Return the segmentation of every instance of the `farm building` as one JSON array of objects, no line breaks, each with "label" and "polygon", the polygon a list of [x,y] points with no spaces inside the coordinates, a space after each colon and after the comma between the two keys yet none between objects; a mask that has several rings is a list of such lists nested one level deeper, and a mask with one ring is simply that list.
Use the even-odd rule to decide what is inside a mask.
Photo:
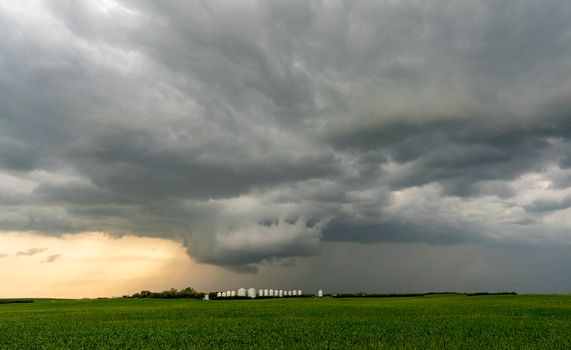
[{"label": "farm building", "polygon": [[[256,289],[252,287],[248,289],[244,288],[240,288],[236,291],[229,290],[225,292],[217,292],[216,295],[217,298],[246,297],[252,298],[261,297],[280,297],[302,296],[302,290],[289,290],[267,289]],[[324,292],[320,289],[317,294],[318,297],[322,297]]]}]

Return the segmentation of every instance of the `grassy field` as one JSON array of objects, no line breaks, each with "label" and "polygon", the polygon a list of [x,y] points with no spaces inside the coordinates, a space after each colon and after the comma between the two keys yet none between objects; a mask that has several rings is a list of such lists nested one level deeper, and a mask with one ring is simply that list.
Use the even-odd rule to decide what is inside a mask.
[{"label": "grassy field", "polygon": [[321,349],[375,348],[461,349],[474,348],[497,349],[571,349],[571,296],[549,296],[545,295],[468,297],[463,295],[437,295],[428,297],[367,299],[287,299],[219,301],[135,299],[95,300],[36,300],[30,304],[0,304],[0,349],[107,348],[167,349],[176,348],[226,348],[231,349],[254,348],[278,349],[282,348]]}]

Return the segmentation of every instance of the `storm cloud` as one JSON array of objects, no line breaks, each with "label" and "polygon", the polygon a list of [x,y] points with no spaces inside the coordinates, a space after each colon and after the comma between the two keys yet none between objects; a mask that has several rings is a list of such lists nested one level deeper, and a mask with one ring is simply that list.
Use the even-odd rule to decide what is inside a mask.
[{"label": "storm cloud", "polygon": [[0,231],[34,231],[51,235],[89,231],[173,238],[184,243],[191,257],[239,271],[255,271],[260,263],[283,264],[292,258],[319,255],[323,242],[389,242],[444,245],[469,243],[484,246],[570,246],[571,162],[571,2],[563,0],[531,1],[300,1],[102,1],[58,1],[0,2]]}]

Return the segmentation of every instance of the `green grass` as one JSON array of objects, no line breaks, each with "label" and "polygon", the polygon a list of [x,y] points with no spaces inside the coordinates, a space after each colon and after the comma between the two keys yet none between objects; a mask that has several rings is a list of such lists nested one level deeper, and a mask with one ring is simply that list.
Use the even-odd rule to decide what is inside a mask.
[{"label": "green grass", "polygon": [[346,349],[350,348],[465,349],[473,348],[494,349],[571,349],[571,296],[530,295],[469,297],[462,295],[437,295],[428,297],[367,299],[282,299],[227,301],[203,301],[183,299],[167,300],[149,299],[87,300],[36,300],[30,304],[0,304],[0,349],[113,348],[161,349],[184,348],[223,348],[232,349],[255,348]]}]

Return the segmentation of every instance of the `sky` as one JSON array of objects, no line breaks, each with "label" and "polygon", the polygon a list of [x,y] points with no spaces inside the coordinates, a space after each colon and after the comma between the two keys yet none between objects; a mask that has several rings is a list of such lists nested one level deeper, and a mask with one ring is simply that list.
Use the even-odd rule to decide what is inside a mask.
[{"label": "sky", "polygon": [[522,293],[571,293],[571,8],[568,0],[498,0],[462,1],[440,0],[252,0],[138,1],[0,0],[0,297],[95,297],[190,286],[202,291],[236,289],[241,287],[298,289],[329,292],[516,291]]}]

